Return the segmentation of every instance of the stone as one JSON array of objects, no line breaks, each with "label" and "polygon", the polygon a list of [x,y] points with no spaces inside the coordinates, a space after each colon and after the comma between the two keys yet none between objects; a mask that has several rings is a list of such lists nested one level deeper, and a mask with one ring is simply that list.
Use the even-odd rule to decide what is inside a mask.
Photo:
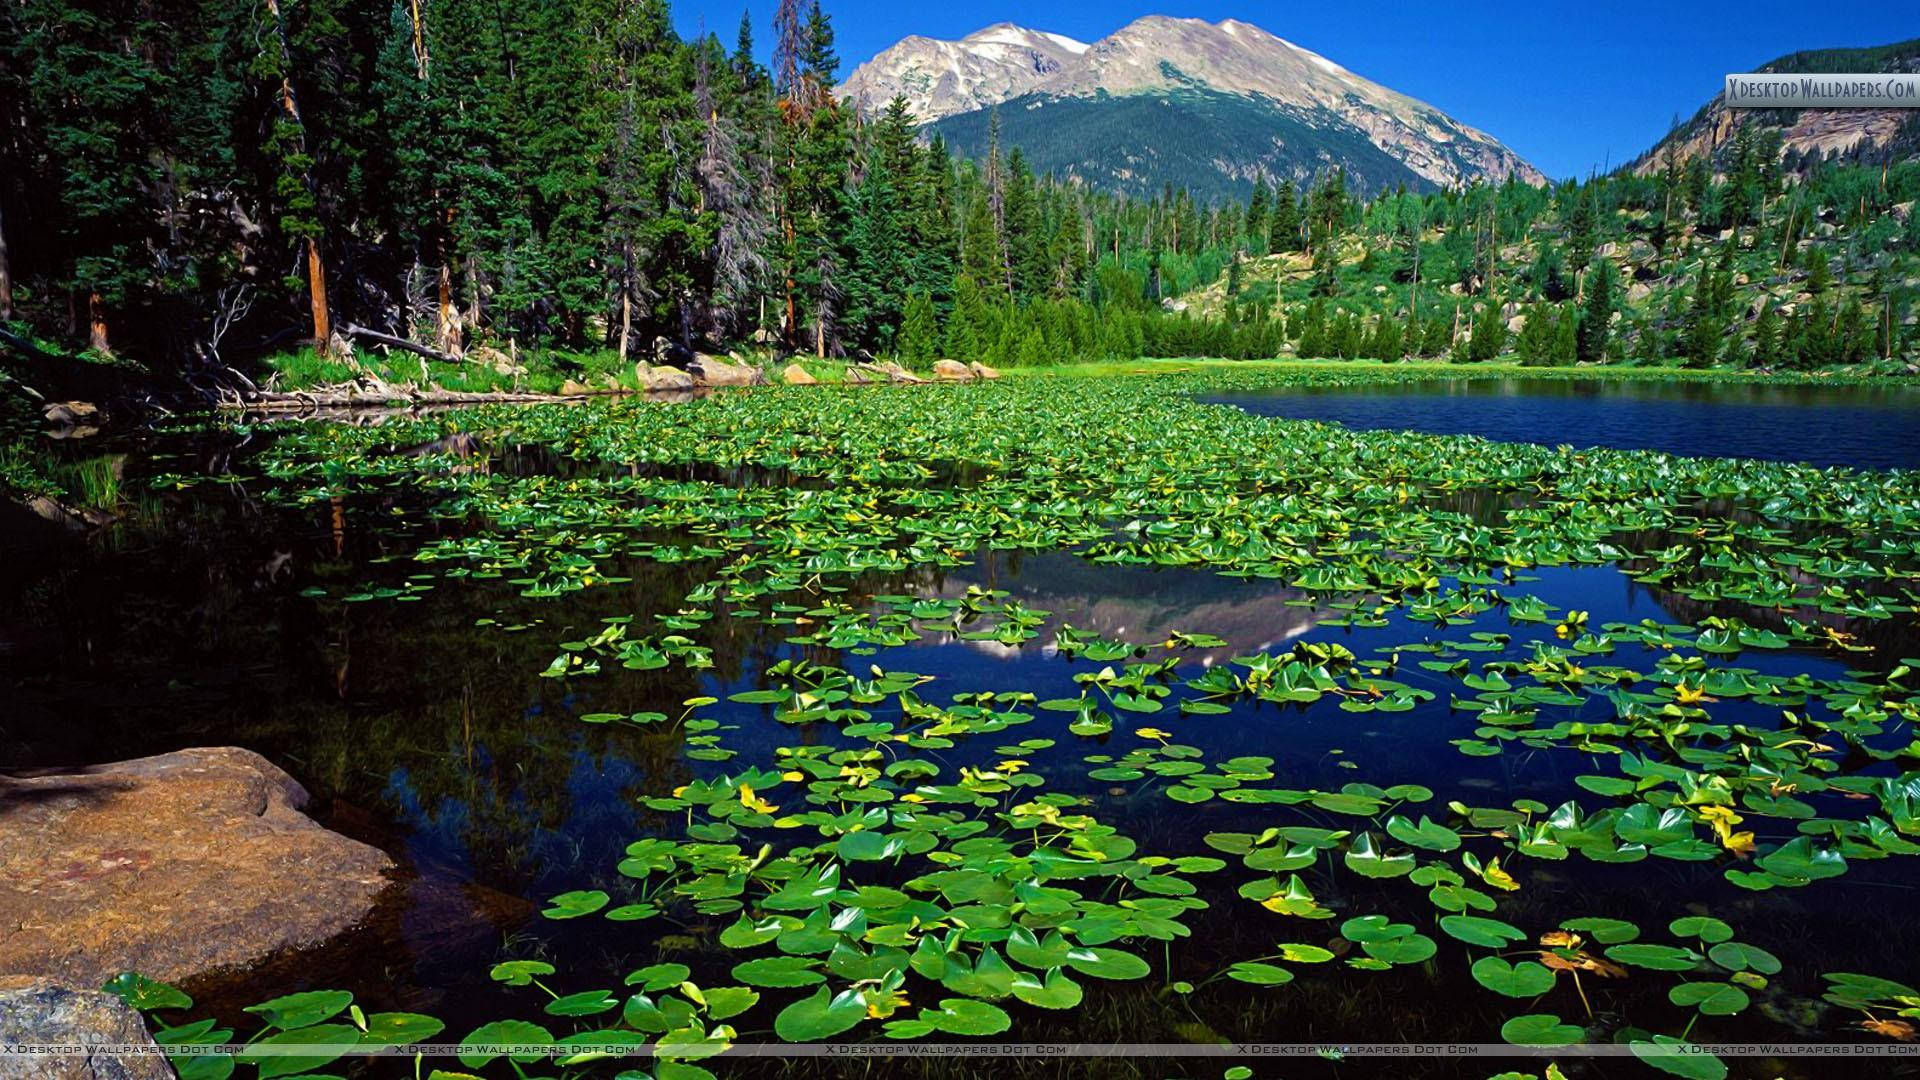
[{"label": "stone", "polygon": [[734,365],[716,357],[702,354],[696,356],[689,366],[689,370],[700,385],[715,387],[744,387],[764,384],[765,380],[758,368],[747,365]]},{"label": "stone", "polygon": [[1595,253],[1598,257],[1611,259],[1617,256],[1620,252],[1620,246],[1617,242],[1609,241],[1598,246]]},{"label": "stone", "polygon": [[969,367],[975,376],[984,380],[998,379],[1002,374],[995,368],[976,361],[971,363]]},{"label": "stone", "polygon": [[583,396],[593,393],[592,388],[573,379],[569,379],[564,381],[559,391],[559,395],[568,397]]},{"label": "stone", "polygon": [[976,375],[968,365],[952,359],[942,359],[934,361],[933,372],[936,378],[948,381],[971,381]]},{"label": "stone", "polygon": [[671,367],[649,365],[645,363],[635,363],[636,380],[641,388],[650,393],[676,391],[691,391],[695,386],[694,377],[687,372]]},{"label": "stone", "polygon": [[[68,1045],[86,1043],[155,1046],[139,1013],[116,995],[99,990],[70,988],[45,978],[30,976],[0,976],[0,1045]],[[54,1056],[0,1055],[0,1080],[171,1080],[175,1075],[166,1058],[156,1050],[117,1057],[103,1052]]]},{"label": "stone", "polygon": [[101,419],[101,413],[97,406],[89,402],[77,401],[52,402],[43,407],[43,414],[48,423],[62,427],[87,426],[97,426]]},{"label": "stone", "polygon": [[0,778],[0,817],[7,837],[0,854],[0,970],[51,977],[71,985],[97,986],[119,972],[131,970],[174,983],[209,971],[247,966],[282,950],[315,946],[357,925],[386,886],[391,859],[373,847],[330,832],[300,812],[309,795],[282,770],[248,749],[201,748],[49,775]]},{"label": "stone", "polygon": [[782,381],[788,385],[796,386],[817,384],[818,380],[807,371],[803,366],[796,362],[788,365],[782,372]]},{"label": "stone", "polygon": [[1652,291],[1651,287],[1642,282],[1634,282],[1626,291],[1625,298],[1628,303],[1637,303],[1649,297]]},{"label": "stone", "polygon": [[1527,318],[1525,313],[1514,315],[1506,320],[1506,327],[1509,332],[1517,334],[1524,330]]},{"label": "stone", "polygon": [[844,382],[853,385],[869,385],[872,381],[868,375],[858,367],[850,364],[846,369]]}]

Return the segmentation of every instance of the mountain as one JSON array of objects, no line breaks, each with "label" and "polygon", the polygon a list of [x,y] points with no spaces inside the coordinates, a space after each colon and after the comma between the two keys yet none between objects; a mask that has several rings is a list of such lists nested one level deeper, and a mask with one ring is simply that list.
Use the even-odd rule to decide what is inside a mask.
[{"label": "mountain", "polygon": [[1539,184],[1543,175],[1499,142],[1428,105],[1363,78],[1326,58],[1245,22],[1148,16],[1091,45],[1003,23],[950,42],[910,36],[854,70],[837,93],[870,114],[897,94],[962,153],[984,154],[992,109],[998,109],[1003,143],[1020,147],[1034,169],[1068,175],[1101,187],[1149,195],[1171,181],[1203,195],[1247,194],[1257,176],[1306,182],[1331,165],[1344,165],[1354,186],[1372,192],[1404,183],[1420,188],[1515,176]]},{"label": "mountain", "polygon": [[[1920,109],[1727,109],[1722,95],[1717,95],[1685,122],[1678,125],[1649,150],[1624,167],[1644,176],[1661,171],[1670,149],[1680,165],[1705,152],[1715,164],[1724,164],[1737,126],[1779,133],[1789,169],[1830,156],[1875,161],[1888,151],[1897,159],[1920,153]],[[1753,69],[1757,73],[1891,74],[1920,72],[1920,38],[1871,48],[1809,50],[1788,54]]]},{"label": "mountain", "polygon": [[857,68],[837,90],[840,97],[855,104],[863,114],[871,115],[885,108],[895,95],[904,96],[915,117],[924,122],[987,107],[1027,94],[1088,51],[1089,45],[1064,36],[1025,29],[1007,22],[981,29],[955,42],[911,35]]}]

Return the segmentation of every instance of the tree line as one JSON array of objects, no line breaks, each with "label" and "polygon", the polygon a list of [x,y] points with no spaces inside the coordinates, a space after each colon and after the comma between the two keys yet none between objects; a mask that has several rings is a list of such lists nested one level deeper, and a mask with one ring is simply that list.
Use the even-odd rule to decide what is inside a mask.
[{"label": "tree line", "polygon": [[1018,150],[994,147],[983,162],[956,160],[938,139],[925,144],[903,103],[863,118],[832,96],[839,66],[831,19],[816,0],[783,0],[774,18],[771,67],[755,60],[754,27],[744,15],[734,42],[676,36],[665,0],[508,0],[482,5],[439,0],[9,0],[0,18],[0,314],[62,344],[210,368],[241,352],[371,330],[457,357],[480,344],[610,350],[647,357],[662,340],[689,348],[755,341],[798,353],[1034,354],[1065,341],[1132,349],[1141,331],[1091,326],[1090,312],[1110,307],[1147,319],[1160,298],[1207,280],[1252,231],[1281,248],[1311,241],[1306,200],[1265,191],[1249,206],[1202,206],[1183,190],[1129,203],[1033,175]]},{"label": "tree line", "polygon": [[[744,15],[733,41],[676,35],[665,0],[7,0],[0,4],[0,321],[67,349],[133,356],[154,367],[213,372],[267,351],[370,335],[454,358],[479,350],[611,350],[622,361],[748,344],[810,356],[895,355],[915,364],[943,355],[1006,364],[1160,355],[1435,357],[1481,361],[1513,350],[1532,363],[1684,358],[1690,362],[1829,363],[1895,354],[1911,299],[1894,262],[1920,249],[1920,226],[1891,212],[1920,188],[1920,165],[1782,155],[1776,136],[1741,125],[1716,170],[1705,158],[1540,187],[1477,182],[1448,190],[1357,191],[1338,167],[1307,177],[1259,177],[1246,201],[1206,202],[1172,186],[1150,199],[1116,197],[1035,172],[991,130],[983,160],[956,157],[897,101],[873,117],[838,102],[833,23],[817,0],[780,0],[764,65]],[[1813,304],[1749,306],[1746,278],[1766,273],[1808,279]],[[1221,295],[1182,313],[1183,298],[1210,287]],[[1636,263],[1607,247],[1648,248]]]}]

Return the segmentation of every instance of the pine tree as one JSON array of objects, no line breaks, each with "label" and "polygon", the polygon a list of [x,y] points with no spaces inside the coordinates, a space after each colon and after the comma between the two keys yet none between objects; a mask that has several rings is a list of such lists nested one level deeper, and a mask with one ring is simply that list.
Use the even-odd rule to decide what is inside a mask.
[{"label": "pine tree", "polygon": [[937,315],[932,301],[926,292],[914,291],[907,298],[898,343],[898,353],[902,362],[912,366],[924,368],[937,358],[940,343]]},{"label": "pine tree", "polygon": [[1272,254],[1298,250],[1299,245],[1298,234],[1300,226],[1300,215],[1295,187],[1291,180],[1284,180],[1278,187],[1273,198],[1270,223],[1268,228],[1269,244],[1268,249]]},{"label": "pine tree", "polygon": [[1499,356],[1507,347],[1509,333],[1496,308],[1490,306],[1475,316],[1467,347],[1467,357],[1473,362],[1488,362]]},{"label": "pine tree", "polygon": [[1248,203],[1246,213],[1247,245],[1252,252],[1259,254],[1269,251],[1269,240],[1267,233],[1272,212],[1268,186],[1264,175],[1256,176],[1254,187]]},{"label": "pine tree", "polygon": [[1574,359],[1582,363],[1602,363],[1606,361],[1614,306],[1614,271],[1611,263],[1604,259],[1595,261],[1587,275],[1585,301],[1579,321]]},{"label": "pine tree", "polygon": [[891,352],[905,306],[910,278],[899,197],[891,171],[878,152],[872,155],[854,195],[844,287],[847,323],[856,328],[860,342],[878,352]]},{"label": "pine tree", "polygon": [[1763,305],[1755,326],[1753,348],[1750,354],[1751,367],[1770,369],[1780,364],[1780,325],[1776,307],[1770,301]]}]

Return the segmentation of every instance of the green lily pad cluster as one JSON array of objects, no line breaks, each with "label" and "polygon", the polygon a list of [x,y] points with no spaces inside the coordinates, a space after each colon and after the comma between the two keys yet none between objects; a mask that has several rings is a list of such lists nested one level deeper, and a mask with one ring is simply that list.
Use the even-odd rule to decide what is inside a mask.
[{"label": "green lily pad cluster", "polygon": [[[1675,915],[1662,942],[1623,919],[1529,906],[1556,865],[1601,874],[1653,859],[1708,868],[1738,896],[1819,887],[1862,864],[1920,854],[1920,755],[1910,663],[1888,648],[1920,604],[1920,475],[1479,441],[1268,420],[1193,400],[1195,391],[1392,378],[1343,369],[1176,379],[1040,380],[856,393],[754,392],[677,405],[620,401],[575,408],[473,409],[376,430],[324,426],[285,433],[256,463],[276,502],[361,514],[402,496],[423,513],[379,525],[405,540],[400,577],[315,602],[433,601],[434,582],[545,597],[607,596],[599,624],[566,630],[542,676],[585,687],[618,671],[711,673],[717,625],[744,620],[775,628],[787,648],[755,671],[752,686],[577,715],[616,738],[675,732],[694,779],[641,800],[658,828],[634,839],[607,880],[548,899],[548,920],[607,920],[638,941],[667,927],[706,927],[718,948],[701,972],[672,961],[635,969],[620,986],[580,985],[561,962],[507,960],[492,975],[529,1005],[466,1038],[541,1046],[562,1067],[591,1069],[569,1046],[622,1040],[664,1047],[653,1075],[697,1078],[746,1029],[797,1041],[995,1036],[1133,984],[1166,987],[1195,1010],[1224,992],[1291,994],[1317,981],[1449,974],[1504,1017],[1487,1030],[1529,1047],[1621,1039],[1654,1070],[1716,1078],[1725,1066],[1684,1046],[1695,1030],[1791,997],[1864,1024],[1904,1024],[1920,996],[1888,979],[1835,973],[1819,997],[1790,984],[1781,959],[1709,914]],[[1070,551],[1095,566],[1195,568],[1292,590],[1324,627],[1404,629],[1401,644],[1359,652],[1315,635],[1194,664],[1231,643],[1200,625],[1143,642],[1061,623],[1005,588],[946,586],[943,575],[999,552]],[[1447,725],[1433,783],[1477,759],[1548,761],[1566,777],[1564,797],[1470,801],[1355,769],[1348,783],[1302,782],[1282,751],[1209,753],[1215,725],[1330,717],[1350,725],[1405,722],[1403,713]],[[855,656],[944,641],[1055,657],[1066,694],[966,687]],[[1600,621],[1535,594],[1548,573],[1613,565],[1692,620]],[[539,446],[571,467],[525,476],[462,459],[389,453],[461,430],[492,448]],[[1271,926],[1272,953],[1219,958],[1190,948],[1205,919]],[[687,565],[698,583],[637,615],[624,588],[638,562]],[[1623,1017],[1591,1003],[1599,985],[1664,984],[1661,1015]],[[1184,835],[1137,828],[1153,804],[1223,823]],[[795,736],[770,747],[737,734],[758,721]]]}]

